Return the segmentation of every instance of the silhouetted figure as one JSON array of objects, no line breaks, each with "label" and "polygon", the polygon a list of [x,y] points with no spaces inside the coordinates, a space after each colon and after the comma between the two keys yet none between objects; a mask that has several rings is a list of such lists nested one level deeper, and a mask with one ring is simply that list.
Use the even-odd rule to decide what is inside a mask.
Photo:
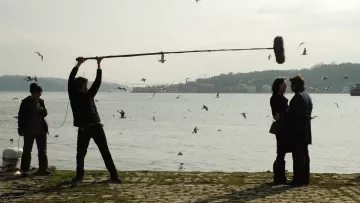
[{"label": "silhouetted figure", "polygon": [[68,86],[68,92],[72,109],[74,120],[74,126],[78,127],[77,152],[76,159],[77,163],[76,174],[72,181],[73,183],[84,180],[84,160],[91,137],[97,145],[104,160],[106,167],[110,173],[111,180],[115,182],[121,183],[122,181],[118,174],[108,147],[106,136],[95,104],[94,98],[100,88],[102,75],[102,71],[100,65],[102,58],[97,58],[97,62],[98,66],[96,78],[90,89],[87,88],[88,80],[82,77],[75,78],[76,75],[80,66],[86,60],[81,57],[77,59],[78,63],[72,70],[69,77]]},{"label": "silhouetted figure", "polygon": [[37,173],[41,175],[46,175],[50,174],[48,169],[47,146],[47,140],[48,126],[44,118],[47,116],[47,110],[44,103],[44,100],[40,99],[43,89],[37,84],[33,82],[30,86],[30,90],[31,96],[26,97],[21,103],[18,115],[18,134],[24,137],[24,141],[23,152],[21,160],[21,165],[20,169],[22,173],[22,177],[27,177],[30,166],[31,160],[31,153],[33,146],[34,140],[36,140],[38,151],[39,168]]},{"label": "silhouetted figure", "polygon": [[[288,182],[288,180],[285,174],[285,164],[286,166],[285,157],[286,153],[291,151],[289,145],[288,141],[286,138],[286,134],[283,128],[280,128],[276,134],[277,148],[277,156],[275,161],[273,165],[274,179],[274,184],[284,184]],[[288,99],[284,95],[287,87],[285,78],[278,78],[273,82],[272,89],[273,93],[270,99],[270,105],[272,110],[272,114],[274,117],[277,113],[281,114],[285,113],[288,107]],[[278,120],[276,125],[282,126],[284,121]]]},{"label": "silhouetted figure", "polygon": [[305,92],[305,83],[301,76],[297,76],[290,79],[291,83],[291,89],[295,94],[290,103],[288,112],[280,116],[280,120],[285,119],[285,127],[291,140],[293,160],[293,167],[294,175],[292,180],[291,185],[296,186],[306,185],[309,184],[310,178],[310,161],[308,149],[308,145],[312,143],[311,122],[311,115],[313,107],[312,101],[310,96]]}]

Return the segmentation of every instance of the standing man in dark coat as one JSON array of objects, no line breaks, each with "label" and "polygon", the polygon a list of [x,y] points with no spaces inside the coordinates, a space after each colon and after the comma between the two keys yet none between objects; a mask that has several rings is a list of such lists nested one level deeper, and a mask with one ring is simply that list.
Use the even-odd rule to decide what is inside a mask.
[{"label": "standing man in dark coat", "polygon": [[21,165],[20,169],[22,173],[22,177],[27,177],[30,166],[31,158],[31,153],[33,146],[34,140],[36,140],[38,151],[39,168],[37,173],[40,175],[46,175],[50,174],[48,169],[47,146],[47,140],[48,126],[44,118],[47,116],[47,110],[44,103],[44,100],[40,99],[43,89],[37,84],[33,82],[30,86],[30,91],[31,95],[22,100],[18,114],[18,134],[24,137],[24,143],[23,152],[21,160]]},{"label": "standing man in dark coat", "polygon": [[284,114],[280,115],[280,117],[284,116],[285,122],[285,127],[287,130],[291,140],[293,160],[293,167],[294,175],[292,180],[291,185],[296,186],[306,185],[309,184],[310,174],[310,161],[308,149],[308,145],[312,144],[311,121],[311,116],[313,105],[311,98],[305,91],[305,83],[301,75],[295,77],[290,79],[291,85],[291,89],[295,94],[290,103],[288,112]]},{"label": "standing man in dark coat", "polygon": [[84,180],[84,160],[91,137],[97,145],[104,160],[106,167],[110,173],[110,179],[115,182],[121,183],[122,181],[118,174],[108,147],[107,141],[95,103],[94,98],[100,88],[102,77],[102,71],[100,65],[102,58],[97,58],[97,62],[98,66],[96,78],[90,89],[88,89],[88,79],[81,77],[75,77],[81,64],[86,61],[80,56],[77,60],[77,64],[71,71],[68,82],[68,91],[74,119],[74,126],[78,127],[77,150],[76,158],[77,164],[76,172],[77,171],[76,177],[74,177],[72,181],[73,183]]}]

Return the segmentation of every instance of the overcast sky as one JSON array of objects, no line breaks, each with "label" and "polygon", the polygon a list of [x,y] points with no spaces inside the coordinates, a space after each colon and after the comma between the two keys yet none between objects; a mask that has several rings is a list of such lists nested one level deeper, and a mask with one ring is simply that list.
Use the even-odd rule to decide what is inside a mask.
[{"label": "overcast sky", "polygon": [[[263,47],[271,47],[275,36],[280,35],[284,37],[287,61],[283,65],[276,64],[275,60],[268,61],[267,57],[272,51],[259,51],[186,54],[165,56],[166,62],[162,64],[158,62],[158,56],[151,56],[128,58],[105,59],[102,64],[104,79],[123,83],[139,83],[142,77],[147,78],[149,83],[168,83],[184,81],[186,77],[195,78],[231,72],[246,72],[270,69],[293,69],[308,68],[318,63],[360,62],[360,14],[360,0],[203,0],[198,3],[193,0],[60,0],[0,0],[0,74],[25,74],[66,78],[74,65],[76,56],[88,56],[150,52],[201,49]],[[96,61],[87,61],[80,69],[91,81],[95,75]],[[308,50],[308,56],[301,56],[302,50],[298,45],[303,41],[307,42],[305,46]],[[41,52],[44,56],[44,62],[40,60],[35,51]]]}]

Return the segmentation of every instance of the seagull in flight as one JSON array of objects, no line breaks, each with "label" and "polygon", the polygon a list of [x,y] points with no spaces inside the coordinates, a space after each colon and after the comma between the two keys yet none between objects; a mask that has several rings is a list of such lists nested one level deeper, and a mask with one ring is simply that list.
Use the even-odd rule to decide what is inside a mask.
[{"label": "seagull in flight", "polygon": [[303,55],[307,55],[307,51],[305,47],[302,54]]},{"label": "seagull in flight", "polygon": [[145,82],[147,80],[144,78],[142,78],[141,81]]},{"label": "seagull in flight", "polygon": [[153,121],[157,121],[155,119],[155,116],[153,116]]},{"label": "seagull in flight", "polygon": [[247,116],[246,118],[246,113],[241,113],[241,114],[246,120]]},{"label": "seagull in flight", "polygon": [[121,116],[122,119],[127,118],[125,117],[125,113],[122,109],[121,111],[117,111]]},{"label": "seagull in flight", "polygon": [[329,77],[325,76],[321,79],[323,80],[327,80],[328,78]]},{"label": "seagull in flight", "polygon": [[320,85],[316,85],[315,87],[310,87],[310,89],[314,91],[315,90],[319,90],[316,88]]},{"label": "seagull in flight", "polygon": [[204,104],[202,109],[206,109],[204,110],[208,111],[208,107],[205,105]]},{"label": "seagull in flight", "polygon": [[200,130],[196,127],[195,127],[192,133],[198,134],[197,133],[198,130]]},{"label": "seagull in flight", "polygon": [[43,61],[43,57],[44,59],[43,55],[38,52],[33,52],[39,55],[37,56],[40,56],[42,61]]},{"label": "seagull in flight", "polygon": [[305,42],[301,42],[299,46],[299,47],[304,44],[305,44]]},{"label": "seagull in flight", "polygon": [[195,0],[197,4],[200,0]]},{"label": "seagull in flight", "polygon": [[162,90],[160,91],[165,91],[166,89],[166,87],[164,87],[160,89]]},{"label": "seagull in flight", "polygon": [[215,98],[219,98],[219,92],[218,92]]},{"label": "seagull in flight", "polygon": [[324,90],[329,90],[331,87],[332,86],[328,86],[324,88],[326,89]]},{"label": "seagull in flight", "polygon": [[12,145],[13,143],[13,139],[11,139],[9,140]]},{"label": "seagull in flight", "polygon": [[178,99],[180,98],[180,95],[179,95],[175,98]]},{"label": "seagull in flight", "polygon": [[346,75],[343,77],[346,81],[348,78],[348,76]]},{"label": "seagull in flight", "polygon": [[186,83],[189,79],[191,78],[186,78]]},{"label": "seagull in flight", "polygon": [[339,107],[338,103],[335,103],[337,107],[338,109]]},{"label": "seagull in flight", "polygon": [[272,59],[271,58],[271,55],[268,55],[268,60]]},{"label": "seagull in flight", "polygon": [[127,91],[126,88],[122,87],[117,87],[116,89]]},{"label": "seagull in flight", "polygon": [[18,100],[17,96],[16,98],[11,99],[13,100]]},{"label": "seagull in flight", "polygon": [[180,151],[177,156],[182,156],[184,154]]},{"label": "seagull in flight", "polygon": [[58,137],[60,136],[58,134],[53,137],[59,138]]}]

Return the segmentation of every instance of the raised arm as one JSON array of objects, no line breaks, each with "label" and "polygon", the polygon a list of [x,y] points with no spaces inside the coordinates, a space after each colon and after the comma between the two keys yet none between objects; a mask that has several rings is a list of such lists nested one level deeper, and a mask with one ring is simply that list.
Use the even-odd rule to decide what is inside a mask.
[{"label": "raised arm", "polygon": [[75,66],[72,70],[69,76],[68,83],[68,93],[70,93],[74,91],[74,87],[75,79],[76,75],[81,64],[85,62],[85,58],[84,60],[82,57],[80,57],[75,60],[77,60],[77,64]]},{"label": "raised arm", "polygon": [[88,93],[92,95],[92,97],[96,97],[95,96],[97,93],[100,87],[102,79],[102,72],[100,63],[101,63],[102,58],[97,58],[97,64],[98,66],[96,78],[90,89],[89,88]]}]

